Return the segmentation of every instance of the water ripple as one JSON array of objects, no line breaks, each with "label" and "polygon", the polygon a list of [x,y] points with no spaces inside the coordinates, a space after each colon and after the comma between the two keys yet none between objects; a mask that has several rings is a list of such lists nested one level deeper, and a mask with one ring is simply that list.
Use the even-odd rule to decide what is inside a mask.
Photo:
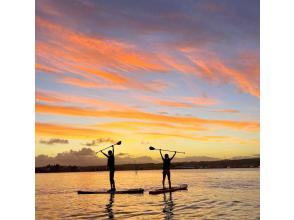
[{"label": "water ripple", "polygon": [[[36,174],[36,219],[185,219],[259,219],[259,169],[241,169],[237,172],[230,169],[223,170],[174,170],[172,176],[173,184],[187,183],[189,187],[188,191],[181,191],[168,194],[154,195],[149,195],[147,191],[142,195],[116,195],[112,196],[108,194],[102,195],[77,195],[76,190],[98,190],[107,189],[108,185],[108,172],[86,173],[77,173],[41,175]],[[117,188],[127,188],[131,186],[135,188],[142,187],[146,189],[152,189],[160,186],[161,173],[157,171],[139,171],[137,176],[133,171],[125,171],[116,173]]]}]

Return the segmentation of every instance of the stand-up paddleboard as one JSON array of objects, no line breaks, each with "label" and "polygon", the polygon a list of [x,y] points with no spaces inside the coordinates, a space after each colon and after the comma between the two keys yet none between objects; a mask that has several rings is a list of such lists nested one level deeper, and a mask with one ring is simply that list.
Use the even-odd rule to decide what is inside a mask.
[{"label": "stand-up paddleboard", "polygon": [[162,189],[164,188],[157,189],[150,191],[149,190],[149,194],[153,194],[153,195],[165,193],[169,192],[173,192],[181,190],[187,190],[188,186],[187,184],[181,184],[181,185],[169,188],[166,188]]},{"label": "stand-up paddleboard", "polygon": [[107,190],[109,191],[77,191],[78,194],[142,194],[144,193],[144,189],[140,188],[137,188],[133,189],[129,189],[123,190],[111,191]]}]

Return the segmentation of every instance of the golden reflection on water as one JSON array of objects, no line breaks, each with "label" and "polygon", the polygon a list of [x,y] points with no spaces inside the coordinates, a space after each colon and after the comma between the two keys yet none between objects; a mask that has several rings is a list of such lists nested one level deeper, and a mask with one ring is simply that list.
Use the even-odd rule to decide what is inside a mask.
[{"label": "golden reflection on water", "polygon": [[115,176],[117,189],[130,188],[144,188],[146,192],[142,195],[122,195],[118,194],[114,195],[105,194],[99,195],[77,195],[76,190],[107,190],[109,187],[108,176],[108,172],[74,173],[62,173],[36,174],[36,219],[174,219],[259,219],[259,169],[217,169],[213,170],[172,170],[172,184],[175,185],[185,183],[189,185],[188,191],[180,191],[171,193],[156,195],[149,195],[148,190],[157,187],[161,187],[161,182],[162,174],[160,170],[148,171],[126,171],[116,172]]}]

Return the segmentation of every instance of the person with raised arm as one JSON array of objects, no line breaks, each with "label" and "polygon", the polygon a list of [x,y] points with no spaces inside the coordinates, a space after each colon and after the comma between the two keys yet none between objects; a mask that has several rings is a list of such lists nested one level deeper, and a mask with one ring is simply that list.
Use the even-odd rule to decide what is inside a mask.
[{"label": "person with raised arm", "polygon": [[110,150],[108,151],[108,155],[106,154],[102,151],[101,151],[107,158],[108,159],[107,166],[109,170],[110,187],[111,187],[110,191],[114,191],[116,190],[115,185],[114,176],[115,168],[115,164],[114,149],[114,145],[112,145],[112,151]]},{"label": "person with raised arm", "polygon": [[169,189],[171,189],[171,185],[170,172],[170,167],[171,161],[175,156],[177,152],[175,152],[173,156],[170,159],[168,154],[165,154],[163,158],[163,156],[160,148],[160,154],[163,161],[163,181],[162,179],[163,190],[165,187],[165,180],[166,176],[168,177],[169,187]]}]

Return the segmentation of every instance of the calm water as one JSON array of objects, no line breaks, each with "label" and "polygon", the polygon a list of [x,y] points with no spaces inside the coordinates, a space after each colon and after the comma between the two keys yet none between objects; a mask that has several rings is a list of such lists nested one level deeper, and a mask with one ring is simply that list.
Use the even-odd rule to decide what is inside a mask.
[{"label": "calm water", "polygon": [[172,170],[172,185],[184,183],[189,184],[188,191],[179,191],[171,194],[149,195],[147,191],[153,188],[161,186],[161,174],[160,170],[150,171],[118,171],[115,175],[117,189],[126,188],[136,188],[143,187],[146,191],[143,195],[114,195],[112,198],[109,194],[101,195],[77,195],[76,190],[100,190],[108,188],[108,172],[76,173],[62,173],[36,174],[36,219],[107,219],[111,218],[118,219],[239,219],[259,219],[259,169],[212,169],[208,170]]}]

